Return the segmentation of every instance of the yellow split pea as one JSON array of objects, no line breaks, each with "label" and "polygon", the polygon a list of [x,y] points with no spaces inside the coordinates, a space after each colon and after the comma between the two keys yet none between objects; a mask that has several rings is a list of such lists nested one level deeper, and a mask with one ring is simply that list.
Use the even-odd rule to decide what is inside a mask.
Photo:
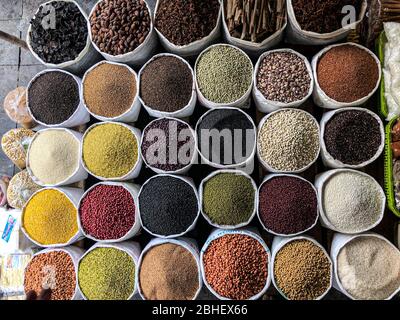
[{"label": "yellow split pea", "polygon": [[90,172],[97,176],[105,178],[117,178],[122,177],[129,173],[134,167],[138,160],[138,142],[132,131],[128,128],[122,125],[114,123],[105,123],[93,127],[87,132],[84,138],[82,152],[83,161]]},{"label": "yellow split pea", "polygon": [[63,244],[67,243],[78,231],[77,218],[77,209],[68,197],[63,193],[56,189],[43,189],[32,196],[31,198],[24,208],[22,223],[30,238],[42,245]]}]

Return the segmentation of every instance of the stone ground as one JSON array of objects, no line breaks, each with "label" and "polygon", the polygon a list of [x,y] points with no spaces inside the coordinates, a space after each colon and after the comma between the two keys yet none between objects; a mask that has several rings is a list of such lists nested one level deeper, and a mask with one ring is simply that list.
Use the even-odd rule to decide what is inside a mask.
[{"label": "stone ground", "polygon": [[[17,126],[6,115],[2,106],[5,97],[8,92],[18,86],[27,86],[31,78],[38,72],[44,69],[44,66],[38,63],[29,51],[25,50],[1,40],[0,41],[0,138],[5,132]],[[7,32],[22,39],[26,39],[26,34],[30,20],[41,3],[45,2],[45,0],[0,0],[0,30]],[[14,166],[0,149],[0,175],[13,175]],[[98,1],[94,0],[77,0],[78,3],[82,5],[83,8],[88,14],[93,5]]]}]

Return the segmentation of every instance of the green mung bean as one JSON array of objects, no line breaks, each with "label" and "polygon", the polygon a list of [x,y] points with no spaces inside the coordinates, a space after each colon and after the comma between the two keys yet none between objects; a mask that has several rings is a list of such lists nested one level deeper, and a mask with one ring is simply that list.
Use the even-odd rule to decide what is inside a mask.
[{"label": "green mung bean", "polygon": [[125,252],[116,248],[106,247],[98,247],[87,254],[81,261],[79,265],[78,274],[79,285],[81,290],[87,299],[92,300],[127,300],[134,291],[135,283],[135,267],[133,259]]},{"label": "green mung bean", "polygon": [[241,51],[233,47],[225,45],[217,45],[202,54],[198,61],[196,71],[197,81],[199,89],[205,98],[215,103],[231,103],[236,101],[245,95],[252,83],[253,66],[249,58]]},{"label": "green mung bean", "polygon": [[219,173],[205,182],[203,190],[203,211],[213,223],[223,226],[235,226],[239,224],[247,222],[250,218],[254,210],[255,191],[251,180],[247,177],[241,174],[235,173]]}]

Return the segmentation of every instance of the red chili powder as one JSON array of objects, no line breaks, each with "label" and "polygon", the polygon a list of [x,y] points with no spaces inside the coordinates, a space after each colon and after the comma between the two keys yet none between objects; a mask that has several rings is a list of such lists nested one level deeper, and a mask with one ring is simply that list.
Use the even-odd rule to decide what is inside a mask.
[{"label": "red chili powder", "polygon": [[95,238],[101,240],[119,239],[131,229],[135,222],[135,204],[132,196],[123,186],[103,185],[99,185],[89,191],[82,201],[79,210],[81,224],[85,232]]}]

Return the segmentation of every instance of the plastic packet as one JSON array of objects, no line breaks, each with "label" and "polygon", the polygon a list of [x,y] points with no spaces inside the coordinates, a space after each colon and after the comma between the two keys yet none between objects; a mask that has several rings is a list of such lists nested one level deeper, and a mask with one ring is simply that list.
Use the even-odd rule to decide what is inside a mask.
[{"label": "plastic packet", "polygon": [[4,101],[4,109],[9,118],[13,121],[19,124],[28,129],[33,127],[36,125],[34,121],[30,115],[27,108],[26,97],[26,87],[17,87],[17,88],[9,92],[6,97]]}]

